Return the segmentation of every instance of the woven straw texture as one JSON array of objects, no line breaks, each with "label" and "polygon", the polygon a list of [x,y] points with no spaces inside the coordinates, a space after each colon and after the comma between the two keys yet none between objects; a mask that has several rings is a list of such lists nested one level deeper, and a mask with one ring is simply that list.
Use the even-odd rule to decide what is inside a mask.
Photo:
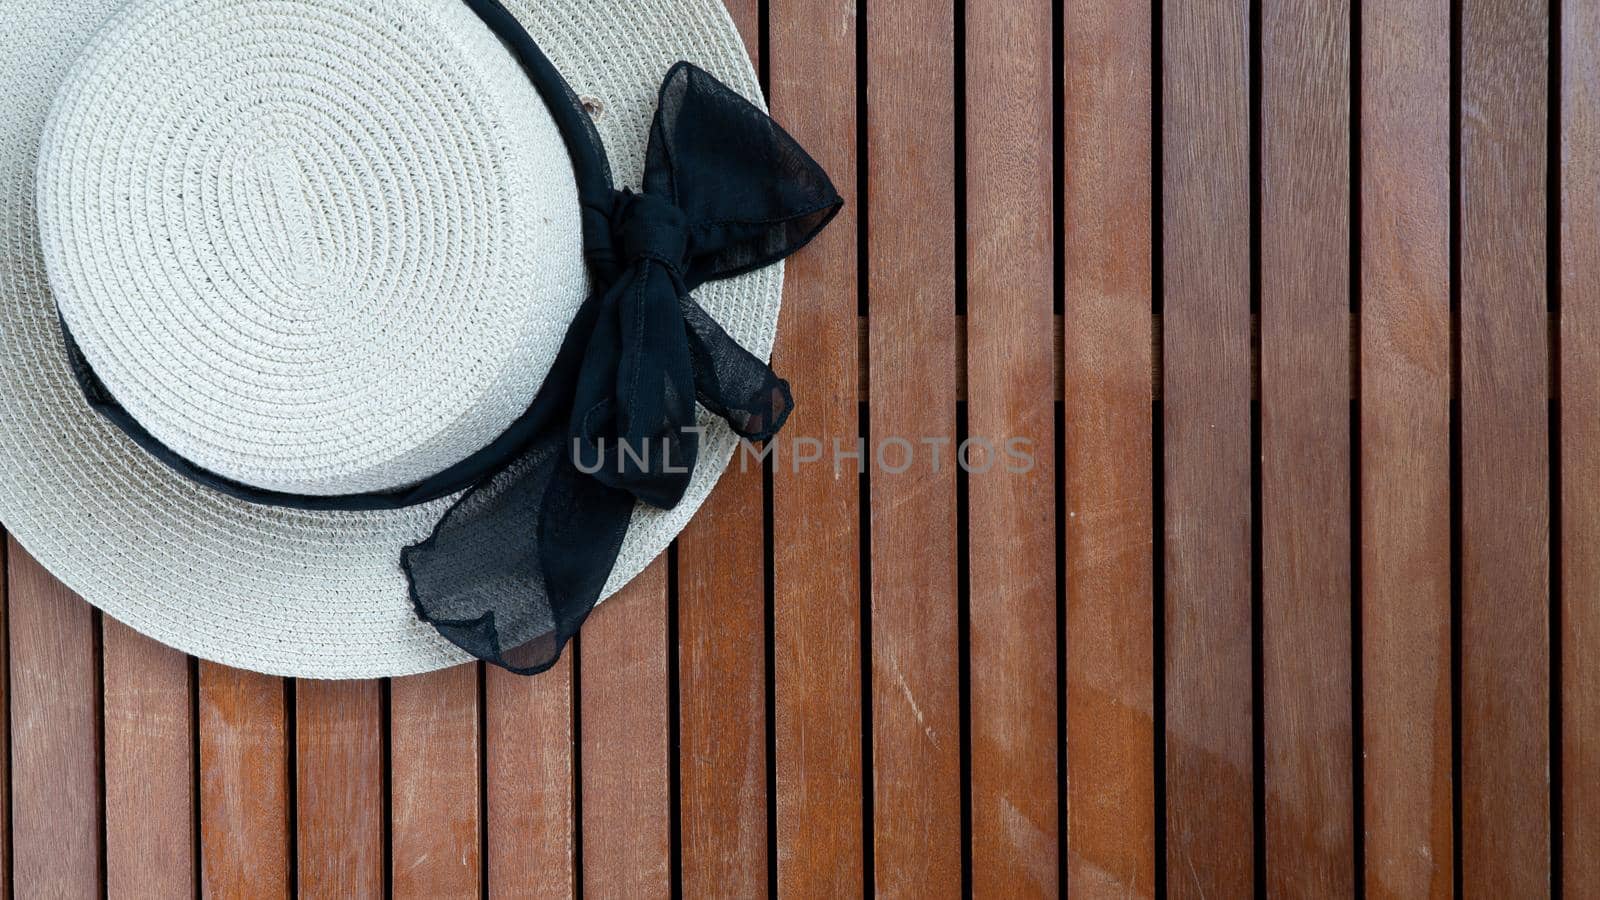
[{"label": "woven straw texture", "polygon": [[[335,494],[402,484],[469,454],[520,410],[545,372],[584,287],[570,169],[535,92],[486,27],[454,0],[84,0],[2,11],[0,151],[0,521],[54,574],[96,606],[148,636],[203,658],[272,674],[324,679],[421,673],[466,659],[411,613],[398,551],[426,535],[447,501],[397,512],[317,513],[255,507],[193,485],[160,466],[85,406],[66,366],[50,283],[91,359],[122,402],[164,442],[221,473],[270,488]],[[508,4],[580,95],[598,100],[597,120],[619,185],[637,186],[657,89],[672,62],[691,60],[759,103],[759,87],[734,27],[718,0],[516,0]],[[672,511],[638,510],[605,594],[611,595],[661,553],[705,499],[737,445],[724,422],[702,413],[708,439],[685,501]],[[781,291],[781,265],[700,290],[697,297],[736,339],[764,359],[771,351]]]}]

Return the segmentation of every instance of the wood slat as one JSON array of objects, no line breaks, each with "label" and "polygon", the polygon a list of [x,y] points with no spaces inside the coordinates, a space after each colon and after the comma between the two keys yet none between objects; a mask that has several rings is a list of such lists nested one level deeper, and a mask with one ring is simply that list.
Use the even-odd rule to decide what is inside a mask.
[{"label": "wood slat", "polygon": [[1049,185],[1054,178],[1052,9],[1049,0],[1017,0],[1007,3],[969,4],[965,9],[967,248],[968,469],[970,730],[971,878],[975,896],[1054,897],[1060,894],[1056,613],[1054,411],[1054,194],[1048,190],[1018,191],[1018,185]]},{"label": "wood slat", "polygon": [[479,711],[479,681],[482,664],[465,664],[424,675],[394,679],[391,683],[391,884],[394,898],[478,898],[481,890]]},{"label": "wood slat", "polygon": [[209,662],[199,663],[200,816],[203,893],[209,897],[287,897],[290,893],[290,844],[292,824],[288,801],[288,783],[291,761],[287,730],[286,681]]},{"label": "wood slat", "polygon": [[1549,504],[1546,299],[1546,143],[1549,7],[1545,0],[1468,0],[1461,9],[1460,88],[1460,258],[1461,676],[1462,890],[1469,895],[1532,897],[1550,890],[1549,743]]},{"label": "wood slat", "polygon": [[1262,10],[1260,358],[1262,683],[1266,812],[1267,891],[1271,895],[1351,896],[1355,878],[1352,747],[1350,363],[1350,8],[1347,0],[1267,0]]},{"label": "wood slat", "polygon": [[[867,6],[867,148],[869,222],[880,225],[869,233],[870,438],[885,447],[884,462],[871,470],[871,641],[875,880],[878,889],[922,897],[953,895],[962,884],[961,745],[955,467],[951,460],[956,434],[952,362],[957,357],[954,310],[954,196],[954,107],[953,12],[950,0],[876,0]],[[930,441],[944,441],[942,465],[935,469]]]},{"label": "wood slat", "polygon": [[496,900],[575,897],[577,891],[575,809],[572,652],[570,648],[552,670],[530,679],[493,666],[486,669],[486,730],[487,820],[489,897]]},{"label": "wood slat", "polygon": [[195,851],[194,743],[196,736],[193,708],[195,686],[189,657],[141,635],[108,617],[103,619],[104,765],[106,832],[106,885],[108,897],[144,896],[193,897],[197,870]]},{"label": "wood slat", "polygon": [[667,620],[667,560],[663,556],[589,616],[579,640],[580,734],[583,893],[593,896],[659,897],[669,895],[671,884],[671,802]]},{"label": "wood slat", "polygon": [[[740,454],[720,479],[712,495],[678,539],[678,563],[679,773],[679,824],[681,836],[681,887],[687,896],[734,895],[755,896],[766,891],[768,868],[766,754],[766,667],[763,494],[761,466]],[[758,69],[761,41],[758,0],[729,0],[727,6]]]},{"label": "wood slat", "polygon": [[1600,693],[1600,566],[1600,470],[1600,297],[1596,293],[1600,280],[1600,48],[1593,38],[1600,33],[1600,4],[1591,0],[1567,0],[1561,3],[1560,94],[1561,135],[1560,230],[1560,548],[1560,655],[1561,769],[1562,890],[1576,898],[1600,883],[1600,824]]},{"label": "wood slat", "polygon": [[724,0],[724,4],[738,31],[757,71],[761,71],[761,47],[762,37],[760,25],[760,0]]},{"label": "wood slat", "polygon": [[1065,274],[1063,337],[1065,442],[1066,704],[1069,893],[1155,896],[1157,814],[1155,790],[1153,504],[1151,336],[1152,280],[1152,20],[1149,2],[1103,1],[1068,4],[1064,9],[1064,222]]},{"label": "wood slat", "polygon": [[93,611],[8,537],[7,595],[10,680],[12,888],[21,897],[97,897],[100,893],[101,827],[99,784],[100,723],[97,706],[96,661]]},{"label": "wood slat", "polygon": [[[861,896],[864,868],[860,530],[860,469],[846,460],[837,472],[829,462],[795,467],[792,460],[775,463],[773,477],[774,652],[773,663],[778,886],[780,897]],[[775,358],[778,370],[791,381],[798,404],[786,428],[785,445],[796,436],[816,439],[832,454],[835,443],[845,452],[855,449],[861,421],[858,405],[857,167],[856,68],[857,14],[855,0],[770,0],[770,87],[776,117],[824,167],[845,200],[845,208],[823,234],[789,262]]]},{"label": "wood slat", "polygon": [[1163,370],[1167,853],[1168,887],[1177,896],[1247,896],[1255,890],[1253,869],[1252,550],[1251,447],[1249,2],[1164,5],[1162,19],[1164,324]]},{"label": "wood slat", "polygon": [[371,680],[335,682],[305,680],[296,684],[295,703],[296,816],[298,889],[302,897],[352,898],[383,897],[385,885],[384,857],[387,825],[384,801],[384,770],[383,691],[381,682]]},{"label": "wood slat", "polygon": [[737,456],[711,497],[678,539],[678,613],[680,822],[682,849],[682,887],[687,896],[731,895],[754,896],[767,890],[767,838],[765,621],[762,475],[759,464],[743,465]]},{"label": "wood slat", "polygon": [[1360,588],[1365,885],[1369,897],[1448,897],[1453,894],[1451,650],[1450,417],[1450,12],[1447,0],[1402,4],[1366,4],[1361,11],[1360,170]]}]

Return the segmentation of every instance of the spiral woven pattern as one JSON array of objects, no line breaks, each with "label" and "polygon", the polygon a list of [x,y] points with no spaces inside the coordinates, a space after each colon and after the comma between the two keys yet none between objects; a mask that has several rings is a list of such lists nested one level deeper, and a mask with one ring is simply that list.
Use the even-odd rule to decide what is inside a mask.
[{"label": "spiral woven pattern", "polygon": [[[520,259],[494,237],[502,232],[561,242],[561,192],[543,174],[552,163],[537,98],[519,71],[512,85],[483,83],[507,64],[503,49],[453,0],[134,0],[79,0],[0,10],[0,46],[0,225],[0,522],[47,568],[90,602],[150,637],[207,659],[274,674],[326,678],[402,675],[440,668],[465,658],[412,614],[398,552],[426,535],[448,501],[387,513],[304,512],[252,506],[197,486],[166,470],[87,408],[66,365],[50,279],[62,279],[63,305],[105,326],[93,363],[116,366],[175,434],[259,479],[331,486],[390,479],[470,449],[518,378],[537,380],[555,347],[515,368],[502,364],[515,346],[545,347],[538,320],[561,317],[564,256],[540,250]],[[127,133],[169,134],[157,110],[94,107],[114,119],[66,128],[72,104],[100,96],[61,94],[64,84],[92,84],[79,58],[102,42],[127,54],[130,9],[174,9],[186,28],[246,28],[282,49],[248,48],[238,35],[178,38],[250,70],[288,57],[336,65],[348,82],[325,88],[354,106],[367,97],[380,104],[349,117],[305,100],[294,132],[283,122],[258,126],[283,140],[277,149],[218,129],[177,146],[118,148]],[[599,100],[598,121],[619,185],[637,185],[659,82],[673,61],[689,59],[755,100],[760,90],[736,31],[718,0],[517,0],[508,4],[579,94]],[[281,403],[381,418],[386,403],[437,415],[432,434],[394,426],[379,437],[296,413],[294,438],[321,453],[314,466],[270,452],[278,437],[244,451],[234,439],[284,411],[223,401],[297,355],[319,366],[328,391],[311,399],[279,394]],[[726,424],[703,413],[707,434],[692,486],[678,508],[637,512],[606,592],[612,594],[658,556],[703,502],[735,447]],[[426,362],[351,346],[374,321],[442,349],[466,347],[465,330],[496,322],[517,279],[531,285],[494,356],[428,379]],[[776,267],[703,288],[698,299],[738,341],[763,358],[771,352],[783,273]],[[211,293],[147,262],[137,248],[171,236],[191,249],[195,274],[206,270],[205,248],[236,255],[227,271],[258,282],[247,291],[235,281]],[[128,297],[118,273],[134,273],[194,313],[190,322],[113,322]],[[146,164],[150,175],[101,171],[106,184],[143,185],[146,196],[117,198],[51,173],[81,153]],[[97,258],[58,263],[39,226],[49,235],[89,227],[112,242]],[[163,351],[168,366],[194,366],[163,382],[150,359],[133,357],[141,339],[172,341],[177,334],[191,343]],[[212,80],[186,83],[212,110],[170,110],[207,127],[226,104]],[[227,195],[189,194],[184,164],[232,177]],[[405,266],[463,294],[432,298],[385,266]],[[359,358],[416,388],[382,390],[349,362]],[[468,191],[470,210],[430,198],[430,182],[441,190]],[[347,286],[348,307],[314,300],[317,288]],[[336,40],[340,14],[357,19],[362,39]],[[421,158],[410,172],[383,172],[406,152]],[[410,186],[419,204],[380,191],[379,185]],[[225,11],[229,6],[263,11],[255,26]],[[142,72],[158,63],[122,55],[120,65]],[[312,351],[317,340],[333,341],[347,356]],[[360,229],[382,223],[393,246]],[[180,391],[198,392],[204,403],[185,409]],[[435,236],[426,250],[396,235]],[[382,209],[340,213],[340,202]],[[255,77],[292,84],[282,72]],[[382,102],[417,104],[382,112]],[[435,85],[432,105],[417,97]]]},{"label": "spiral woven pattern", "polygon": [[459,461],[491,441],[529,404],[586,290],[578,200],[562,137],[526,76],[471,11],[459,3],[369,3],[357,0],[144,0],[130,4],[98,36],[61,91],[43,138],[39,168],[39,216],[51,287],[77,342],[112,395],[162,443],[206,470],[265,489],[308,494],[358,493],[404,487]]}]

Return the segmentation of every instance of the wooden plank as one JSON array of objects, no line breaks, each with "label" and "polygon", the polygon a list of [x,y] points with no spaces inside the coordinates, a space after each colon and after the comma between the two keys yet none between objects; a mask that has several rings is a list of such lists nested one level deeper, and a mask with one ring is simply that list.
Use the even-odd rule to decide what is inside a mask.
[{"label": "wooden plank", "polygon": [[1453,895],[1450,502],[1450,12],[1447,0],[1367,5],[1362,10],[1360,145],[1361,200],[1360,407],[1360,537],[1365,887],[1369,896],[1446,898]]},{"label": "wooden plank", "polygon": [[287,897],[290,893],[290,840],[292,828],[288,806],[289,749],[287,731],[286,682],[282,679],[202,661],[199,675],[200,781],[200,815],[203,893],[207,896]]},{"label": "wooden plank", "polygon": [[[764,506],[761,466],[740,454],[719,481],[715,491],[678,539],[679,729],[678,768],[680,773],[681,887],[687,896],[734,895],[755,896],[766,891],[768,870],[767,817]],[[761,41],[757,0],[729,0],[727,5],[758,68]]]},{"label": "wooden plank", "polygon": [[1250,215],[1249,2],[1166,5],[1163,9],[1163,132],[1164,364],[1163,368],[1167,846],[1168,886],[1178,896],[1245,896],[1254,892],[1253,854]]},{"label": "wooden plank", "polygon": [[489,896],[495,900],[547,898],[554,900],[576,896],[574,793],[574,758],[572,651],[570,647],[553,669],[529,679],[496,667],[486,668],[486,727],[487,819]]},{"label": "wooden plank", "polygon": [[194,690],[190,661],[183,653],[161,645],[108,617],[103,619],[104,761],[106,831],[107,897],[139,896],[188,897],[195,894],[195,800],[193,784],[195,727],[193,712]]},{"label": "wooden plank", "polygon": [[298,887],[302,897],[382,897],[385,883],[384,857],[385,847],[383,692],[379,681],[298,681],[295,693],[296,816]]},{"label": "wooden plank", "polygon": [[[951,0],[875,0],[867,8],[867,98],[869,221],[880,226],[869,233],[870,440],[884,458],[871,465],[871,632],[874,873],[878,889],[925,897],[954,894],[962,883],[961,744],[956,515],[954,372],[958,354],[954,315],[954,109],[953,12]],[[940,466],[933,463],[942,442]]]},{"label": "wooden plank", "polygon": [[773,471],[774,656],[773,660],[778,889],[781,897],[862,896],[864,866],[862,740],[860,467],[850,460],[833,467],[834,447],[852,453],[860,430],[858,340],[856,3],[852,0],[770,0],[771,89],[775,114],[826,170],[845,199],[845,209],[816,241],[789,262],[776,356],[778,370],[790,380],[799,402],[786,429],[785,448],[796,438],[814,438],[827,461],[798,466],[780,459]]},{"label": "wooden plank", "polygon": [[579,642],[581,799],[582,819],[582,893],[595,896],[657,897],[669,895],[672,875],[669,720],[667,617],[667,560],[659,557],[622,591],[595,610],[585,624]]},{"label": "wooden plank", "polygon": [[1068,893],[1154,896],[1157,816],[1155,786],[1153,484],[1151,343],[1152,247],[1152,16],[1148,0],[1069,3],[1064,10],[1064,245],[1066,253],[1063,340],[1067,519],[1064,537],[1066,592]]},{"label": "wooden plank", "polygon": [[737,456],[707,503],[680,536],[678,562],[680,777],[681,876],[685,896],[724,894],[751,897],[765,892],[767,884],[766,684],[762,474],[759,464],[743,465]]},{"label": "wooden plank", "polygon": [[8,623],[10,678],[12,885],[18,897],[95,897],[100,895],[101,830],[99,784],[100,725],[97,708],[96,657],[92,608],[65,588],[8,536]]},{"label": "wooden plank", "polygon": [[481,892],[479,713],[479,679],[482,664],[466,664],[423,675],[396,679],[391,682],[391,886],[395,898],[476,898]]},{"label": "wooden plank", "polygon": [[1018,191],[1018,185],[1049,185],[1054,177],[1053,124],[1054,40],[1050,0],[1018,0],[966,6],[966,81],[968,452],[969,626],[971,862],[973,891],[980,896],[1058,896],[1060,892],[1057,719],[1054,410],[1054,199],[1051,190]]},{"label": "wooden plank", "polygon": [[1262,9],[1260,360],[1261,401],[1262,681],[1266,811],[1267,893],[1351,896],[1355,877],[1352,746],[1350,359],[1350,10],[1348,0],[1268,0]]},{"label": "wooden plank", "polygon": [[1600,808],[1600,603],[1600,497],[1600,397],[1600,191],[1600,50],[1593,37],[1600,33],[1600,4],[1592,0],[1567,0],[1561,4],[1560,109],[1561,120],[1560,251],[1560,589],[1561,832],[1563,893],[1577,898],[1600,883],[1600,819],[1594,811]]},{"label": "wooden plank", "polygon": [[754,65],[759,73],[761,67],[761,59],[760,0],[724,0],[724,4],[734,22]]},{"label": "wooden plank", "polygon": [[1462,890],[1469,895],[1532,897],[1550,891],[1548,544],[1549,509],[1546,281],[1546,142],[1549,8],[1545,0],[1469,0],[1461,9],[1460,261],[1461,675]]}]

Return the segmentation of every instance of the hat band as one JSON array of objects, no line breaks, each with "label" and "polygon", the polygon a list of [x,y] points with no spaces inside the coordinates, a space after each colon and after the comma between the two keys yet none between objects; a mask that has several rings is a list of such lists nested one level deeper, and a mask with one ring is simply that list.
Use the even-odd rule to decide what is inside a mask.
[{"label": "hat band", "polygon": [[648,141],[642,193],[615,190],[603,144],[580,100],[524,28],[498,0],[465,0],[516,56],[561,130],[578,184],[585,248],[596,289],[577,311],[553,366],[525,412],[484,449],[416,484],[395,491],[331,496],[294,494],[257,488],[207,471],[165,446],[113,398],[61,321],[71,369],[90,405],[158,460],[194,482],[251,503],[308,510],[399,509],[460,494],[425,541],[400,553],[417,615],[474,657],[529,675],[550,667],[604,591],[637,503],[670,509],[683,498],[698,457],[697,401],[749,440],[767,440],[780,429],[794,404],[787,383],[729,336],[690,295],[697,286],[772,265],[802,248],[836,216],[843,202],[820,166],[766,113],[698,67],[681,61],[666,74]]}]

